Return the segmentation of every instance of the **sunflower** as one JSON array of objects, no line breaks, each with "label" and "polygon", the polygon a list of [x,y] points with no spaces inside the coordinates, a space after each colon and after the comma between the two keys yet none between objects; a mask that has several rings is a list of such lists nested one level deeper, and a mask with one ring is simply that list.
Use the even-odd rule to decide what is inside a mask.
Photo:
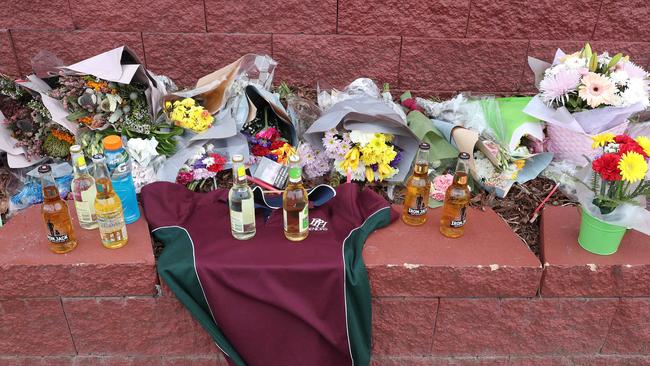
[{"label": "sunflower", "polygon": [[598,135],[592,136],[593,143],[592,144],[592,149],[593,149],[607,145],[609,143],[614,142],[614,137],[616,136],[612,133],[608,132],[604,133],[602,133]]},{"label": "sunflower", "polygon": [[650,156],[650,138],[649,138],[645,136],[638,136],[635,140],[643,149],[646,154],[646,155]]},{"label": "sunflower", "polygon": [[633,183],[640,180],[644,178],[648,170],[648,166],[643,156],[636,152],[631,151],[624,154],[619,162],[618,167],[620,169],[622,178],[624,180]]}]

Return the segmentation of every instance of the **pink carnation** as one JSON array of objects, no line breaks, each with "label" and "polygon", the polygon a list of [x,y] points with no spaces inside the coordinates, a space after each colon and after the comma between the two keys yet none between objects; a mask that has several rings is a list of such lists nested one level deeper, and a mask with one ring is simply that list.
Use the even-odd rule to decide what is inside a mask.
[{"label": "pink carnation", "polygon": [[434,189],[438,191],[446,192],[447,188],[453,183],[453,175],[449,174],[444,174],[446,175],[442,175],[435,177],[433,181]]}]

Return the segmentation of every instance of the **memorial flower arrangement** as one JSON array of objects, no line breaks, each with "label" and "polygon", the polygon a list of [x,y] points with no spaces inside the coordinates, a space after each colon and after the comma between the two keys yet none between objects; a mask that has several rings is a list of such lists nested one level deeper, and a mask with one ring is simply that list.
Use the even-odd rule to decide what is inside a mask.
[{"label": "memorial flower arrangement", "polygon": [[74,136],[62,127],[52,122],[50,114],[39,98],[36,97],[7,77],[0,75],[0,109],[5,117],[2,123],[16,141],[16,147],[23,147],[27,161],[37,160],[43,157],[49,157],[61,159],[66,159],[69,153],[68,149],[74,142]]},{"label": "memorial flower arrangement", "polygon": [[391,178],[399,172],[397,165],[401,159],[401,149],[392,143],[394,137],[389,134],[366,132],[356,130],[340,133],[335,130],[329,130],[322,139],[327,158],[334,159],[334,169],[345,177],[350,171],[352,180],[373,182]]},{"label": "memorial flower arrangement", "polygon": [[204,131],[211,127],[214,120],[214,117],[202,106],[193,98],[185,98],[172,101],[164,101],[165,112],[171,121],[176,125],[194,132],[199,133]]},{"label": "memorial flower arrangement", "polygon": [[576,195],[581,205],[582,215],[578,240],[581,247],[590,252],[602,255],[608,255],[616,252],[628,228],[632,228],[647,234],[650,233],[650,213],[646,209],[643,198],[650,198],[650,181],[645,180],[648,170],[648,159],[650,155],[650,139],[645,136],[631,137],[625,134],[615,135],[611,133],[603,133],[593,137],[593,149],[597,150],[598,154],[588,167],[578,172],[578,180],[581,184],[576,186]]},{"label": "memorial flower arrangement", "polygon": [[65,110],[70,114],[66,118],[72,122],[77,122],[82,126],[86,126],[92,129],[102,129],[111,126],[118,131],[125,129],[130,131],[147,135],[150,133],[153,122],[148,109],[145,93],[146,88],[137,83],[125,84],[105,81],[90,75],[79,76],[75,75],[61,75],[58,80],[58,86],[50,91],[50,96],[61,101]]},{"label": "memorial flower arrangement", "polygon": [[176,183],[184,185],[189,189],[193,191],[201,190],[205,186],[208,181],[213,181],[215,188],[216,184],[215,178],[218,173],[223,170],[227,161],[225,157],[213,151],[213,146],[209,144],[195,156],[190,159],[186,164],[182,166],[177,175],[176,179]]},{"label": "memorial flower arrangement", "polygon": [[446,191],[453,182],[453,174],[444,174],[435,177],[431,183],[430,196],[433,200],[438,201],[444,201]]},{"label": "memorial flower arrangement", "polygon": [[620,53],[610,57],[607,53],[598,54],[592,51],[590,45],[586,44],[584,48],[580,51],[561,57],[558,63],[545,70],[544,76],[539,85],[540,96],[545,103],[554,108],[563,106],[572,112],[609,106],[618,107],[625,107],[640,103],[645,107],[650,106],[649,92],[650,86],[649,74],[641,67],[629,60],[629,56],[624,56]]},{"label": "memorial flower arrangement", "polygon": [[594,194],[593,202],[600,210],[604,214],[610,213],[618,206],[623,203],[635,203],[637,197],[650,195],[650,181],[645,180],[648,169],[648,158],[650,154],[650,137],[640,136],[634,139],[627,135],[614,135],[610,133],[605,133],[593,137],[593,148],[600,149],[602,153],[592,162],[591,166],[593,173],[591,184],[591,189]]},{"label": "memorial flower arrangement", "polygon": [[251,154],[257,157],[265,157],[282,164],[285,164],[290,156],[294,154],[294,149],[285,138],[281,137],[279,131],[273,127],[266,127],[261,130],[251,137],[249,134],[248,138]]}]

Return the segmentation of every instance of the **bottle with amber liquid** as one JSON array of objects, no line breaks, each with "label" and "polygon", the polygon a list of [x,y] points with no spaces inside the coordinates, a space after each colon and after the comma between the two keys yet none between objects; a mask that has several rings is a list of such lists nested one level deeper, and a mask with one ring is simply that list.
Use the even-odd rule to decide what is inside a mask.
[{"label": "bottle with amber liquid", "polygon": [[50,165],[41,165],[38,169],[41,179],[43,197],[44,201],[41,207],[41,213],[46,229],[49,248],[53,253],[62,254],[72,251],[77,245],[67,204],[60,197],[51,169]]},{"label": "bottle with amber liquid", "polygon": [[451,238],[457,238],[462,236],[464,232],[464,228],[466,221],[466,210],[469,204],[471,196],[468,186],[468,176],[470,155],[465,152],[459,153],[458,161],[452,184],[448,188],[445,195],[443,210],[442,216],[440,220],[440,232],[445,236]]},{"label": "bottle with amber liquid", "polygon": [[97,192],[94,204],[102,245],[109,249],[115,249],[123,247],[127,243],[128,239],[123,209],[120,199],[113,189],[109,172],[105,162],[105,158],[103,154],[97,154],[92,157],[94,168],[94,176]]},{"label": "bottle with amber liquid", "polygon": [[424,224],[427,220],[427,216],[430,186],[428,175],[429,164],[428,159],[430,146],[426,143],[421,143],[416,158],[413,173],[407,180],[406,185],[406,192],[402,215],[401,216],[402,221],[408,225],[417,226]]},{"label": "bottle with amber liquid", "polygon": [[289,182],[283,194],[284,233],[286,238],[292,241],[302,241],[309,235],[308,200],[307,193],[302,182],[302,169],[300,165],[300,158],[296,155],[292,155],[289,159]]}]

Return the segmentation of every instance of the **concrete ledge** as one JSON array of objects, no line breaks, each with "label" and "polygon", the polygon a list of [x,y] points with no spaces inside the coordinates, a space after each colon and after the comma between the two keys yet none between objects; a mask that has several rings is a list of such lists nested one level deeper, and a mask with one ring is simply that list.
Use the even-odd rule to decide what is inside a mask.
[{"label": "concrete ledge", "polygon": [[503,220],[493,211],[469,210],[466,232],[462,239],[451,239],[443,237],[437,229],[442,209],[429,210],[427,223],[418,227],[410,227],[399,221],[384,229],[378,230],[369,237],[364,248],[364,259],[367,266],[374,296],[421,296],[444,297],[534,297],[537,293],[542,273],[541,263],[524,243],[517,237]]},{"label": "concrete ledge", "polygon": [[544,275],[540,292],[543,296],[576,297],[629,297],[650,296],[650,237],[632,230],[627,232],[617,253],[609,256],[601,256],[590,253],[580,247],[577,241],[580,222],[579,207],[549,207],[543,212],[541,227],[541,247],[544,266]]},{"label": "concrete ledge", "polygon": [[70,296],[102,296],[151,295],[155,294],[155,286],[157,279],[148,226],[144,215],[136,222],[127,226],[129,241],[126,246],[118,250],[105,249],[101,244],[97,230],[84,230],[79,227],[74,208],[69,204],[76,236],[79,243],[78,247],[70,253],[59,255],[50,253],[45,235],[45,227],[40,214],[40,206],[33,206],[21,212],[0,229],[0,298]]}]

